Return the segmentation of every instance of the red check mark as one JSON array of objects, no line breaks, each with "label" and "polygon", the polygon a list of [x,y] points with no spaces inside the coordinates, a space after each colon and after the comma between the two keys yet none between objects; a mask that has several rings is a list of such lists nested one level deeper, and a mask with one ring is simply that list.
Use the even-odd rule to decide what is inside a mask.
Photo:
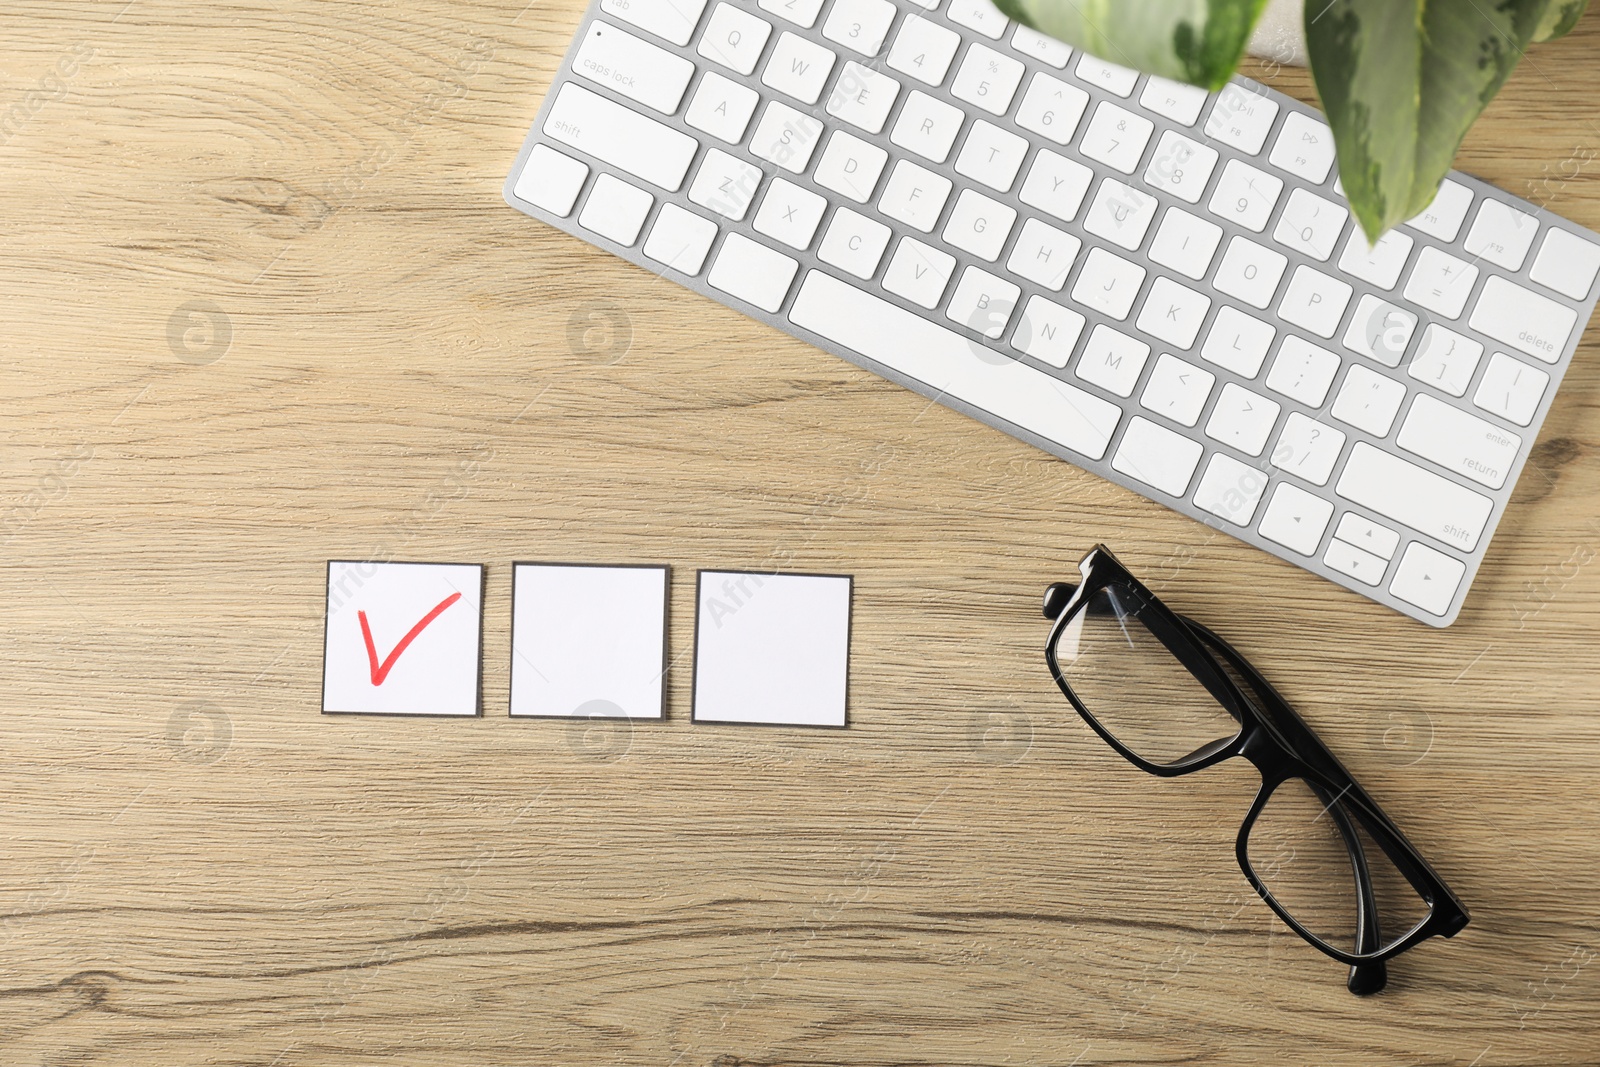
[{"label": "red check mark", "polygon": [[380,665],[365,610],[358,611],[358,617],[369,660],[372,685],[379,686],[383,684],[399,657],[421,632],[448,608],[463,596],[457,591],[445,599],[430,611],[407,632]]}]

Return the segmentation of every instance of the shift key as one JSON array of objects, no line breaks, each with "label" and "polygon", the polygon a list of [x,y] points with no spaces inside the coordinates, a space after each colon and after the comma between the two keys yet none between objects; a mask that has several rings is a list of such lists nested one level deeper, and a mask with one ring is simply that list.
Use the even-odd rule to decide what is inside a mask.
[{"label": "shift key", "polygon": [[562,85],[544,123],[544,134],[667,191],[679,190],[698,144],[693,138],[570,82]]},{"label": "shift key", "polygon": [[1384,452],[1363,441],[1355,445],[1336,486],[1338,495],[1466,553],[1476,547],[1494,505],[1489,498],[1403,459]]}]

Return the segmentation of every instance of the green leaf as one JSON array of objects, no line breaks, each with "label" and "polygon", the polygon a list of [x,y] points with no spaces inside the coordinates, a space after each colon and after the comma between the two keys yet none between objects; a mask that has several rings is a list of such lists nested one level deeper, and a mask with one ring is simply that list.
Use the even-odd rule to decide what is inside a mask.
[{"label": "green leaf", "polygon": [[999,8],[1013,19],[1092,54],[1132,68],[1195,84],[1214,90],[1225,83],[1237,67],[1254,25],[1269,0],[994,0]]},{"label": "green leaf", "polygon": [[1314,78],[1337,143],[1341,179],[1353,210],[1370,241],[1421,211],[1432,199],[1467,131],[1510,74],[1551,8],[1574,0],[1311,0],[1306,9],[1307,42]]},{"label": "green leaf", "polygon": [[1587,7],[1588,0],[1552,0],[1534,35],[1534,41],[1541,42],[1552,40],[1566,35],[1575,25]]}]

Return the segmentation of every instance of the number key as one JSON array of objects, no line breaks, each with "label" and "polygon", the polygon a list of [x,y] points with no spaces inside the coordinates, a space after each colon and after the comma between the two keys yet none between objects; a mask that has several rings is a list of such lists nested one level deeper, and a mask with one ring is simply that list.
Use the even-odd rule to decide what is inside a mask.
[{"label": "number key", "polygon": [[1110,166],[1125,174],[1131,174],[1136,169],[1154,129],[1151,121],[1108,102],[1100,102],[1079,146],[1081,154]]},{"label": "number key", "polygon": [[1023,63],[980,44],[972,44],[968,49],[951,86],[952,95],[996,115],[1003,115],[1009,107],[1024,71]]}]

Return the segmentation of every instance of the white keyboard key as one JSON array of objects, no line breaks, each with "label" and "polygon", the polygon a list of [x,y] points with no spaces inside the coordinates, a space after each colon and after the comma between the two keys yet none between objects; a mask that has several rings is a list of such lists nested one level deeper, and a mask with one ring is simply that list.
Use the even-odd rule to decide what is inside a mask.
[{"label": "white keyboard key", "polygon": [[960,42],[959,34],[921,16],[910,16],[905,19],[891,47],[887,62],[890,68],[931,86],[942,84]]},{"label": "white keyboard key", "polygon": [[945,13],[951,21],[976,31],[991,39],[999,40],[1010,20],[988,0],[950,0]]},{"label": "white keyboard key", "polygon": [[1083,221],[1083,227],[1089,233],[1109,241],[1129,251],[1134,251],[1140,246],[1158,208],[1156,198],[1112,178],[1102,179]]},{"label": "white keyboard key", "polygon": [[912,91],[908,96],[893,128],[890,139],[893,144],[914,152],[936,163],[945,162],[964,118],[963,113],[953,106],[919,91]]},{"label": "white keyboard key", "polygon": [[1363,295],[1343,337],[1344,348],[1366,356],[1385,366],[1392,367],[1399,366],[1415,330],[1418,320],[1414,313],[1369,295]]},{"label": "white keyboard key", "polygon": [[1015,310],[1020,294],[1019,287],[978,268],[969,266],[964,270],[945,312],[946,318],[993,339],[1001,337]]},{"label": "white keyboard key", "polygon": [[1430,460],[1449,470],[1494,489],[1504,485],[1521,445],[1521,436],[1498,428],[1485,420],[1425,394],[1416,397],[1396,439],[1399,447]]},{"label": "white keyboard key", "polygon": [[1132,174],[1137,167],[1154,129],[1152,121],[1103,100],[1097,107],[1079,144],[1079,153],[1126,174]]},{"label": "white keyboard key", "polygon": [[1548,363],[1554,363],[1559,359],[1577,321],[1577,313],[1572,309],[1499,277],[1491,277],[1485,284],[1470,319],[1470,324],[1473,329]]},{"label": "white keyboard key", "polygon": [[1079,238],[1031,218],[1026,220],[1007,261],[1006,268],[1010,272],[1054,291],[1061,289],[1081,246]]},{"label": "white keyboard key", "polygon": [[1084,90],[1041,72],[1034,74],[1019,106],[1015,121],[1022,128],[1046,137],[1059,145],[1069,144],[1077,129],[1090,98]]},{"label": "white keyboard key", "polygon": [[714,9],[697,46],[697,54],[748,76],[753,72],[771,31],[771,25],[763,20],[728,3],[719,3]]},{"label": "white keyboard key", "polygon": [[752,135],[748,149],[751,154],[795,174],[804,173],[823,133],[823,124],[815,118],[799,111],[780,101],[775,100],[768,103]]},{"label": "white keyboard key", "polygon": [[818,250],[818,258],[861,279],[868,279],[874,274],[891,237],[891,230],[881,223],[842,206],[836,210]]},{"label": "white keyboard key", "polygon": [[976,180],[1000,192],[1009,191],[1028,150],[1028,141],[985,120],[977,120],[972,125],[955,164],[956,173]]},{"label": "white keyboard key", "polygon": [[[1478,267],[1432,247],[1426,247],[1421,250],[1404,290],[1405,298],[1431,311],[1451,319],[1459,318],[1479,273]],[[1485,305],[1485,298],[1481,296],[1478,305],[1480,309]]]},{"label": "white keyboard key", "polygon": [[1063,369],[1067,366],[1086,321],[1079,313],[1038,296],[1032,296],[1029,300],[1010,343],[1012,347],[1054,367]]},{"label": "white keyboard key", "polygon": [[1072,292],[1073,300],[1119,321],[1126,318],[1146,275],[1144,268],[1099,248],[1094,248],[1088,253]]},{"label": "white keyboard key", "polygon": [[1472,553],[1494,506],[1493,501],[1449,479],[1359,441],[1351,451],[1335,489],[1341,497],[1454,547]]},{"label": "white keyboard key", "polygon": [[1331,568],[1371,586],[1377,585],[1382,579],[1389,563],[1383,558],[1335,538],[1330,543],[1323,560]]},{"label": "white keyboard key", "polygon": [[622,95],[668,115],[675,113],[694,72],[694,66],[690,61],[604,22],[592,21],[572,61],[573,73],[610,88]]},{"label": "white keyboard key", "polygon": [[869,201],[888,158],[887,152],[844,131],[835,131],[830,137],[813,176],[817,184],[863,205]]},{"label": "white keyboard key", "polygon": [[1431,614],[1442,617],[1448,612],[1465,572],[1465,566],[1462,562],[1419,542],[1412,542],[1407,548],[1390,586],[1390,591],[1396,598],[1412,604]]},{"label": "white keyboard key", "polygon": [[1231,82],[1219,92],[1205,127],[1206,136],[1237,148],[1249,155],[1258,155],[1280,107],[1259,92]]},{"label": "white keyboard key", "polygon": [[1228,160],[1208,205],[1210,212],[1257,232],[1263,230],[1283,188],[1282,180],[1237,160]]},{"label": "white keyboard key", "polygon": [[1502,353],[1494,353],[1474,395],[1474,405],[1522,426],[1528,426],[1543,396],[1549,381],[1549,374]]},{"label": "white keyboard key", "polygon": [[1275,328],[1267,322],[1250,316],[1234,308],[1224,306],[1218,310],[1201,352],[1202,358],[1249,379],[1255,378],[1276,334]]},{"label": "white keyboard key", "polygon": [[1349,216],[1348,209],[1301,189],[1292,191],[1274,231],[1274,240],[1323,262],[1329,258]]},{"label": "white keyboard key", "polygon": [[1144,172],[1144,181],[1154,187],[1170,193],[1191,204],[1197,203],[1204,192],[1219,157],[1216,151],[1170,130],[1164,132]]},{"label": "white keyboard key", "polygon": [[1335,531],[1335,537],[1349,544],[1362,549],[1387,560],[1392,559],[1399,544],[1400,536],[1398,532],[1352,512],[1347,512],[1341,519]]},{"label": "white keyboard key", "polygon": [[789,314],[792,322],[925,385],[937,394],[951,394],[1018,427],[1092,459],[1102,458],[1122,414],[1118,406],[1017,360],[980,356],[966,336],[814,270],[803,281]]},{"label": "white keyboard key", "polygon": [[1074,369],[1076,376],[1122,397],[1130,396],[1141,374],[1150,352],[1149,345],[1103,325],[1094,328]]},{"label": "white keyboard key", "polygon": [[930,310],[938,305],[957,264],[954,257],[940,249],[934,248],[912,238],[904,237],[900,241],[886,271],[882,284],[886,290]]},{"label": "white keyboard key", "polygon": [[990,263],[997,259],[1016,218],[1016,211],[968,188],[961,192],[941,235],[945,243],[961,249]]},{"label": "white keyboard key", "polygon": [[678,46],[686,46],[692,38],[693,31],[706,4],[706,0],[601,0],[602,12],[660,37]]},{"label": "white keyboard key", "polygon": [[544,134],[668,191],[677,191],[698,146],[693,138],[579,86],[569,83],[562,85],[544,124]]},{"label": "white keyboard key", "polygon": [[1319,486],[1326,485],[1347,438],[1342,431],[1318,422],[1302,413],[1296,412],[1289,414],[1270,457],[1273,465]]},{"label": "white keyboard key", "polygon": [[1407,369],[1409,376],[1459,398],[1464,394],[1471,380],[1483,351],[1483,346],[1478,342],[1435,324],[1430,324],[1424,332],[1417,351]]},{"label": "white keyboard key", "polygon": [[1166,278],[1157,278],[1146,296],[1136,323],[1139,329],[1182,350],[1188,350],[1192,345],[1212,302],[1208,297]]},{"label": "white keyboard key", "polygon": [[825,199],[816,193],[777,177],[769,184],[761,205],[752,223],[753,229],[797,250],[805,250],[810,244],[827,206]]},{"label": "white keyboard key", "polygon": [[869,57],[877,56],[896,13],[895,5],[888,0],[835,0],[822,29],[822,37]]},{"label": "white keyboard key", "polygon": [[951,94],[994,115],[1002,115],[1008,110],[1025,68],[1021,62],[976,42],[969,46],[950,88]]},{"label": "white keyboard key", "polygon": [[1375,246],[1369,246],[1364,232],[1357,226],[1352,228],[1338,263],[1338,269],[1386,290],[1393,290],[1403,269],[1414,243],[1410,236],[1399,230],[1392,230],[1386,233]]},{"label": "white keyboard key", "polygon": [[770,313],[779,309],[798,268],[796,261],[736,232],[727,233],[707,277],[708,284]]},{"label": "white keyboard key", "polygon": [[1058,69],[1064,69],[1071,55],[1071,48],[1063,42],[1025,26],[1019,25],[1012,37],[1011,44],[1014,49]]},{"label": "white keyboard key", "polygon": [[1547,233],[1530,272],[1531,279],[1575,300],[1582,301],[1586,299],[1600,270],[1600,246],[1558,228],[1550,228]]},{"label": "white keyboard key", "polygon": [[1232,383],[1226,383],[1220,393],[1204,431],[1207,435],[1252,456],[1260,455],[1282,408],[1275,402]]},{"label": "white keyboard key", "polygon": [[1439,190],[1430,205],[1406,224],[1446,243],[1454,242],[1474,196],[1467,187],[1446,178],[1442,182]]},{"label": "white keyboard key", "polygon": [[1276,488],[1257,530],[1263,537],[1302,555],[1310,556],[1316,552],[1334,509],[1331,503],[1289,483],[1281,483]]},{"label": "white keyboard key", "polygon": [[1176,208],[1168,208],[1147,253],[1151,260],[1195,280],[1200,280],[1207,273],[1222,235],[1222,230],[1219,226]]},{"label": "white keyboard key", "polygon": [[1112,462],[1112,468],[1170,496],[1183,498],[1204,448],[1200,443],[1136,415],[1130,421]]},{"label": "white keyboard key", "polygon": [[1331,352],[1293,335],[1285,337],[1265,382],[1268,388],[1296,400],[1312,409],[1320,409],[1341,364],[1340,358]]},{"label": "white keyboard key", "polygon": [[939,217],[953,184],[947,179],[906,160],[898,160],[878,202],[878,211],[925,233],[931,232]]},{"label": "white keyboard key", "polygon": [[1476,218],[1463,243],[1464,251],[1514,272],[1520,270],[1538,228],[1536,217],[1491,199],[1481,201]]},{"label": "white keyboard key", "polygon": [[1139,100],[1141,106],[1184,126],[1193,126],[1209,94],[1202,88],[1152,75],[1148,80]]},{"label": "white keyboard key", "polygon": [[587,198],[578,220],[583,227],[625,246],[632,246],[654,201],[650,194],[608,174],[600,174]]},{"label": "white keyboard key", "polygon": [[1214,453],[1196,489],[1193,502],[1200,509],[1240,526],[1248,526],[1252,520],[1269,480],[1263,472],[1223,453]]},{"label": "white keyboard key", "polygon": [[707,72],[701,80],[685,116],[686,124],[732,144],[738,144],[742,139],[760,96],[755,91],[713,72]]},{"label": "white keyboard key", "polygon": [[1363,430],[1379,438],[1386,437],[1406,394],[1406,388],[1403,383],[1379,374],[1362,365],[1354,365],[1350,369],[1330,410],[1334,418]]},{"label": "white keyboard key", "polygon": [[1082,53],[1074,71],[1078,79],[1121,97],[1128,97],[1135,86],[1139,72],[1086,53]]},{"label": "white keyboard key", "polygon": [[1022,202],[1046,212],[1063,221],[1071,222],[1076,216],[1093,178],[1093,171],[1080,163],[1042,148],[1037,154],[1018,195]]},{"label": "white keyboard key", "polygon": [[1215,382],[1214,375],[1174,356],[1164,353],[1159,356],[1140,399],[1140,405],[1186,427],[1194,427]]},{"label": "white keyboard key", "polygon": [[692,277],[698,274],[718,232],[716,224],[675,204],[665,203],[662,207],[643,246],[645,256]]},{"label": "white keyboard key", "polygon": [[1235,237],[1230,242],[1213,280],[1213,286],[1221,292],[1239,299],[1259,309],[1265,309],[1270,303],[1287,265],[1287,257],[1241,237]]},{"label": "white keyboard key", "polygon": [[1335,158],[1333,137],[1328,125],[1302,113],[1292,112],[1285,118],[1269,158],[1273,165],[1317,185],[1324,182]]},{"label": "white keyboard key", "polygon": [[1338,530],[1333,530],[1333,535],[1345,544],[1349,544],[1386,560],[1395,559],[1395,551],[1400,545],[1400,533],[1354,512],[1346,512],[1339,522]]},{"label": "white keyboard key", "polygon": [[809,28],[813,26],[824,0],[759,0],[761,9],[805,28]]},{"label": "white keyboard key", "polygon": [[562,217],[568,215],[589,172],[589,166],[540,143],[531,150],[513,191],[517,197]]},{"label": "white keyboard key", "polygon": [[762,170],[713,147],[707,151],[689,191],[689,200],[737,222],[744,218],[759,186],[762,176]]},{"label": "white keyboard key", "polygon": [[828,99],[826,112],[871,133],[880,132],[900,89],[900,84],[886,75],[851,61],[846,63]]},{"label": "white keyboard key", "polygon": [[1323,338],[1332,338],[1354,291],[1350,285],[1306,266],[1299,266],[1293,275],[1278,309],[1278,316]]},{"label": "white keyboard key", "polygon": [[787,30],[781,34],[763,70],[761,78],[762,84],[791,96],[809,105],[817,102],[835,61],[834,53]]}]

